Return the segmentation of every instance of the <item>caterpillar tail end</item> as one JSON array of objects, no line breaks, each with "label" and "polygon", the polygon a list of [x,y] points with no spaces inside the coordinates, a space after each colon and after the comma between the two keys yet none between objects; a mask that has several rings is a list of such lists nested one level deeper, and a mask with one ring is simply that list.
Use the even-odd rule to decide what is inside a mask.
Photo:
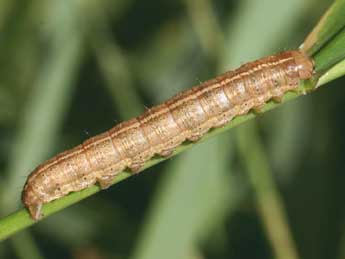
[{"label": "caterpillar tail end", "polygon": [[42,213],[42,209],[43,201],[36,196],[32,191],[32,187],[26,183],[24,187],[24,189],[22,193],[22,201],[24,205],[27,209],[30,215],[33,220],[37,220],[41,219],[43,215]]},{"label": "caterpillar tail end", "polygon": [[39,220],[41,219],[43,215],[41,209],[42,211],[42,204],[40,203],[41,204],[36,204],[28,205],[27,208],[32,219],[35,220]]}]

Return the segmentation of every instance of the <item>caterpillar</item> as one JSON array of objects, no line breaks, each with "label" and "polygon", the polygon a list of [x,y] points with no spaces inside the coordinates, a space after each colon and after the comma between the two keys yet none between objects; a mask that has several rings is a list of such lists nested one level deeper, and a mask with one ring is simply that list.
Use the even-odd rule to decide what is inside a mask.
[{"label": "caterpillar", "polygon": [[146,161],[157,154],[164,157],[171,155],[174,149],[186,140],[194,142],[199,140],[206,132],[213,128],[222,127],[236,116],[247,114],[251,109],[258,110],[269,100],[279,101],[286,92],[294,90],[298,87],[300,80],[310,79],[313,74],[313,61],[300,50],[284,51],[274,56],[269,56],[243,65],[234,71],[229,71],[217,77],[176,95],[163,103],[149,109],[140,116],[121,123],[102,134],[90,138],[74,148],[59,154],[38,166],[29,176],[25,184],[22,195],[22,201],[34,220],[40,219],[42,205],[66,195],[71,192],[79,191],[97,183],[104,189],[110,186],[112,181],[117,174],[128,167],[133,173],[138,173]]}]

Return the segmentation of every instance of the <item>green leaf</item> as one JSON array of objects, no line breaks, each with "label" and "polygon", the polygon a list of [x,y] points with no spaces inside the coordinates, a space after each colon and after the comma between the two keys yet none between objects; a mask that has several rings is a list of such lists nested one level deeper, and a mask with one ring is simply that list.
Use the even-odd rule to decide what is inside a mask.
[{"label": "green leaf", "polygon": [[317,53],[313,56],[313,57],[315,64],[315,69],[316,73],[322,74],[341,61],[345,58],[345,29],[344,29],[338,33],[334,38]]},{"label": "green leaf", "polygon": [[323,16],[313,30],[308,36],[304,42],[303,48],[311,57],[319,50],[329,41],[341,30],[345,27],[345,21],[344,17],[345,9],[345,0],[336,0]]}]

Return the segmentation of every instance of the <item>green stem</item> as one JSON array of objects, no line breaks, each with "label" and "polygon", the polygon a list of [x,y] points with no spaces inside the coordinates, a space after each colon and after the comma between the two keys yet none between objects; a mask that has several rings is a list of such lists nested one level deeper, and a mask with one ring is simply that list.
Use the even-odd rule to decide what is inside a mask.
[{"label": "green stem", "polygon": [[326,45],[317,53],[313,56],[314,60],[317,65],[314,70],[318,73],[323,73],[328,70],[335,65],[342,61],[345,57],[345,29],[343,29],[331,42]]},{"label": "green stem", "polygon": [[311,56],[315,55],[319,50],[323,48],[323,46],[327,44],[327,42],[332,41],[332,38],[340,32],[345,26],[344,12],[345,10],[345,0],[335,0],[331,6],[323,16],[313,30],[308,36],[304,42],[303,49]]}]

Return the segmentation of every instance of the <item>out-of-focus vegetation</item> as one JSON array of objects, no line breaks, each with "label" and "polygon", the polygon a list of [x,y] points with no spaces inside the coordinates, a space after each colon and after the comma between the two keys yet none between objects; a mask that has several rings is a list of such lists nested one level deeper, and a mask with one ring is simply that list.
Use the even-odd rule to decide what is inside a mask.
[{"label": "out-of-focus vegetation", "polygon": [[[104,131],[120,121],[139,114],[147,107],[160,102],[180,91],[243,63],[267,54],[298,47],[330,4],[330,0],[270,0],[218,1],[200,0],[160,1],[97,0],[21,1],[1,0],[0,5],[0,186],[1,216],[11,213],[21,206],[19,202],[21,189],[29,172],[40,162],[60,151],[74,146],[90,136]],[[344,168],[342,161],[345,146],[343,114],[344,99],[341,85],[345,79],[339,79],[320,91],[289,103],[247,124],[195,146],[181,155],[173,158],[50,217],[0,244],[0,258],[187,258],[344,258],[345,237],[343,196]]]}]

